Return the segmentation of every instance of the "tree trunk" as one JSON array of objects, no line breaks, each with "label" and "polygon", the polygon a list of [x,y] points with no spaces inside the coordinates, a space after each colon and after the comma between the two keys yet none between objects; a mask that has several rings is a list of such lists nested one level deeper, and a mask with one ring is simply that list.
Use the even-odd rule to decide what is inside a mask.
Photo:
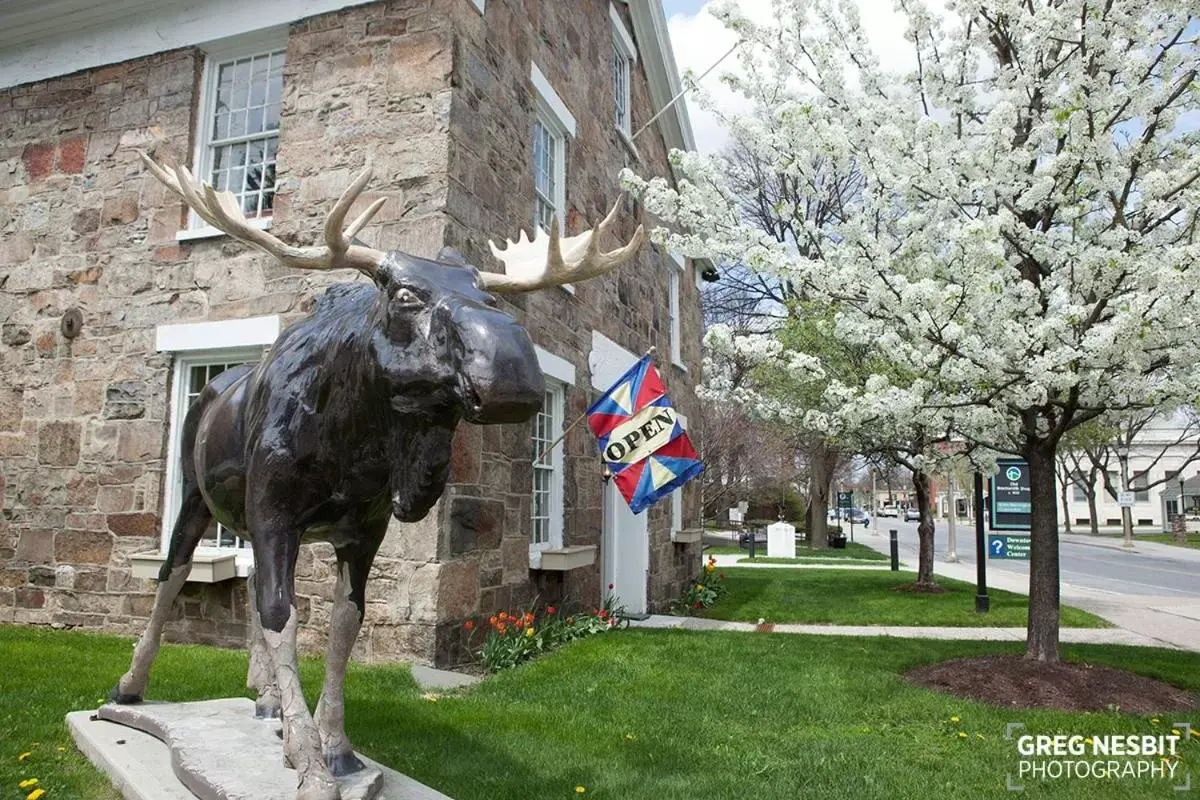
[{"label": "tree trunk", "polygon": [[823,446],[817,445],[811,449],[809,469],[810,502],[808,517],[808,546],[812,549],[826,549],[828,545],[827,517],[829,496],[829,488],[832,476],[832,470],[826,470],[827,463]]},{"label": "tree trunk", "polygon": [[918,574],[916,583],[918,587],[927,589],[935,586],[933,575],[934,547],[934,535],[935,529],[930,502],[930,486],[929,475],[917,469],[913,474],[913,483],[919,511],[918,534]]},{"label": "tree trunk", "polygon": [[1059,616],[1060,598],[1059,567],[1059,547],[1057,523],[1057,503],[1055,496],[1054,444],[1040,441],[1026,443],[1025,456],[1028,464],[1031,490],[1031,541],[1029,597],[1026,658],[1043,662],[1057,662],[1059,658]]},{"label": "tree trunk", "polygon": [[813,440],[809,452],[810,493],[812,497],[809,534],[809,547],[813,549],[828,549],[827,515],[829,506],[830,488],[841,454],[836,448],[832,447],[823,439]]},{"label": "tree trunk", "polygon": [[1061,506],[1064,517],[1064,525],[1065,533],[1070,534],[1072,531],[1071,525],[1070,510],[1068,503],[1069,498],[1068,483],[1067,477],[1069,474],[1064,465],[1060,465],[1062,468],[1059,485],[1061,498]]},{"label": "tree trunk", "polygon": [[1097,497],[1094,482],[1085,487],[1085,491],[1087,498],[1089,513],[1089,523],[1090,527],[1089,531],[1090,535],[1099,536],[1098,523]]}]

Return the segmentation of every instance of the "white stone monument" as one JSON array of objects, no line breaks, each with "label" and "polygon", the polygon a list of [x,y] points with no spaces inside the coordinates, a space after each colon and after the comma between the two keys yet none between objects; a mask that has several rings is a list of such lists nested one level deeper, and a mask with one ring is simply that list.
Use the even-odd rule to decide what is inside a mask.
[{"label": "white stone monument", "polygon": [[767,556],[771,558],[796,558],[796,530],[794,526],[786,522],[780,521],[767,526]]},{"label": "white stone monument", "polygon": [[729,510],[729,520],[731,524],[740,524],[744,522],[744,512],[737,507],[731,507]]}]

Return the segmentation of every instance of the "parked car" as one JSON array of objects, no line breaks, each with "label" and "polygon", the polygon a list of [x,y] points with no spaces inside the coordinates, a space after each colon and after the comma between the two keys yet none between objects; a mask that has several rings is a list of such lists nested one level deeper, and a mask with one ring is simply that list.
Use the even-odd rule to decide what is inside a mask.
[{"label": "parked car", "polygon": [[862,508],[853,508],[849,510],[847,518],[852,524],[865,526],[869,526],[870,522],[870,517]]},{"label": "parked car", "polygon": [[900,514],[899,508],[895,506],[884,506],[877,509],[876,516],[881,517],[899,518]]},{"label": "parked car", "polygon": [[905,521],[911,522],[920,520],[920,513],[918,508],[914,507],[910,507],[905,510],[904,515]]}]

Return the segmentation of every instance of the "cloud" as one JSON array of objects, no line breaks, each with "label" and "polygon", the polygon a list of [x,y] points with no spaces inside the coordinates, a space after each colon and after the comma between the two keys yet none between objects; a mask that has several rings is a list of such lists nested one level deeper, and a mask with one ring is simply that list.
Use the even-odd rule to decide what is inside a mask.
[{"label": "cloud", "polygon": [[[709,0],[694,14],[676,13],[669,18],[668,27],[680,73],[690,70],[697,75],[704,74],[737,40],[709,10],[716,2]],[[688,106],[697,147],[702,152],[713,152],[721,150],[728,138],[725,128],[711,109],[704,107],[704,100],[725,114],[743,114],[753,109],[750,101],[733,91],[719,79],[721,74],[740,69],[735,54],[727,59],[699,84],[706,98],[690,97]],[[859,0],[860,16],[872,47],[885,70],[908,71],[916,67],[912,44],[904,40],[907,19],[895,9],[892,0]],[[772,18],[772,0],[739,0],[740,8],[752,19],[762,22]]]}]

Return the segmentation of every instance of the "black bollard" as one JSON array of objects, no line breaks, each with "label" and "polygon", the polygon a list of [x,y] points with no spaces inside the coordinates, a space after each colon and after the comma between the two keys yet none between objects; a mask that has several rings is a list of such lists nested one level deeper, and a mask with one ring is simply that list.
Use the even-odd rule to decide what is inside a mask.
[{"label": "black bollard", "polygon": [[979,614],[988,612],[990,604],[986,582],[986,565],[988,556],[984,522],[984,511],[983,492],[984,481],[981,472],[976,472],[974,476],[975,510],[976,520],[977,591],[975,601],[975,609]]},{"label": "black bollard", "polygon": [[749,534],[749,559],[755,559],[756,537],[756,533],[755,529],[751,528]]},{"label": "black bollard", "polygon": [[898,531],[895,529],[889,529],[890,539],[890,545],[891,567],[892,571],[899,571]]}]

